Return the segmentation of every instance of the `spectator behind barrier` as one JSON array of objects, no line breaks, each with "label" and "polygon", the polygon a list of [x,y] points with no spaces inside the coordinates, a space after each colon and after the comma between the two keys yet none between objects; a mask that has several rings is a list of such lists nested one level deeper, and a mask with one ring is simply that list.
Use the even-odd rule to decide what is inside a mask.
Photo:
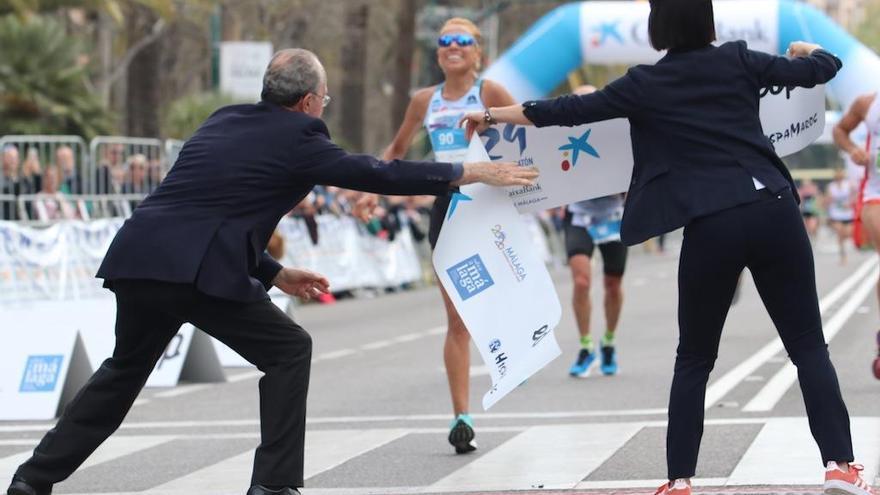
[{"label": "spectator behind barrier", "polygon": [[42,189],[42,167],[40,161],[38,149],[33,147],[27,149],[26,153],[26,157],[22,165],[22,182],[23,186],[21,194],[34,194],[38,192]]},{"label": "spectator behind barrier", "polygon": [[60,176],[61,174],[59,167],[55,165],[49,165],[46,169],[42,177],[42,189],[34,200],[33,207],[38,220],[43,221],[67,220],[74,219],[78,217],[76,210],[63,193],[59,191]]},{"label": "spectator behind barrier", "polygon": [[[21,193],[21,184],[19,172],[20,164],[19,152],[17,146],[9,144],[5,146],[2,151],[2,177],[0,177],[0,195],[17,196]],[[2,201],[2,220],[14,220],[18,218],[16,210],[16,204],[13,199],[12,201]]]},{"label": "spectator behind barrier", "polygon": [[99,194],[117,194],[121,192],[121,185],[123,181],[124,169],[123,165],[124,147],[122,144],[115,143],[102,147],[102,158],[96,171],[95,184],[95,191]]},{"label": "spectator behind barrier", "polygon": [[67,194],[83,194],[82,179],[79,175],[77,170],[75,157],[73,149],[67,145],[62,145],[55,150],[55,165],[59,168],[61,176],[61,181],[60,190]]}]

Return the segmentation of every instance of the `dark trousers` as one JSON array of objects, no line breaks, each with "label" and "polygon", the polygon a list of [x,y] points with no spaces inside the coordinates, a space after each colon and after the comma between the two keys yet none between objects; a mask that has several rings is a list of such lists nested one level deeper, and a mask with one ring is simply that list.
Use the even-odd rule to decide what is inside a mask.
[{"label": "dark trousers", "polygon": [[823,462],[853,460],[848,412],[842,398],[836,373],[830,360],[823,332],[817,297],[812,249],[797,206],[789,190],[776,194],[763,192],[761,200],[697,219],[685,228],[679,268],[679,317],[680,337],[670,398],[667,455],[669,479],[694,477],[703,429],[705,396],[708,378],[716,359],[722,329],[742,270],[747,267],[750,271],[763,302],[797,371],[812,434],[820,449]]},{"label": "dark trousers", "polygon": [[269,300],[250,303],[227,301],[205,295],[189,285],[147,281],[117,281],[113,283],[117,301],[116,344],[112,357],[105,361],[65,410],[55,427],[46,434],[30,459],[20,466],[16,474],[34,485],[50,485],[68,478],[105,439],[118,428],[166,347],[184,322],[189,322],[223,342],[265,373],[260,380],[261,442],[255,454],[252,484],[302,487],[303,481],[304,437],[307,393],[311,358],[311,337]]}]

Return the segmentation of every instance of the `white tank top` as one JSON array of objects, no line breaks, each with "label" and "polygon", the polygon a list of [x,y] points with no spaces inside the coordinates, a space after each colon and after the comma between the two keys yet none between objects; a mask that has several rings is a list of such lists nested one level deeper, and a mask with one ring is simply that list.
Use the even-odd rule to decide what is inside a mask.
[{"label": "white tank top", "polygon": [[829,218],[833,221],[848,221],[854,219],[853,200],[853,185],[846,179],[839,182],[831,182],[828,186],[828,194],[830,201],[828,212]]},{"label": "white tank top", "polygon": [[880,170],[877,169],[880,167],[880,138],[880,93],[875,98],[867,113],[865,120],[865,124],[868,132],[868,137],[870,161],[867,170],[867,179],[864,191],[863,202],[874,200],[880,200]]},{"label": "white tank top", "polygon": [[482,111],[484,107],[481,97],[482,80],[478,79],[468,92],[457,101],[448,101],[442,97],[443,84],[439,85],[432,96],[424,121],[424,125],[427,130],[436,161],[443,162],[462,162],[466,155],[468,147],[464,128],[459,125],[465,113],[472,111]]}]

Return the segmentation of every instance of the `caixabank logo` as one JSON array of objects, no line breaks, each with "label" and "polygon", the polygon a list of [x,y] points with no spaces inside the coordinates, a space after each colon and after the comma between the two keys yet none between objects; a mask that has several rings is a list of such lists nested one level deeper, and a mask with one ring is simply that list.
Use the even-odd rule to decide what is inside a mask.
[{"label": "caixabank logo", "polygon": [[19,391],[23,393],[40,392],[51,392],[55,390],[60,373],[64,356],[60,355],[33,355],[28,357],[21,382]]},{"label": "caixabank logo", "polygon": [[596,158],[600,158],[598,151],[588,142],[593,129],[588,129],[579,137],[568,137],[569,143],[559,147],[559,151],[563,151],[561,165],[562,170],[567,172],[577,165],[581,152],[585,153]]},{"label": "caixabank logo", "polygon": [[603,22],[592,28],[591,44],[595,49],[603,46],[610,41],[614,41],[622,45],[626,43],[620,32],[620,28],[621,20],[615,20],[610,22]]},{"label": "caixabank logo", "polygon": [[446,270],[456,289],[459,295],[463,301],[468,300],[495,284],[480,256],[476,254]]}]

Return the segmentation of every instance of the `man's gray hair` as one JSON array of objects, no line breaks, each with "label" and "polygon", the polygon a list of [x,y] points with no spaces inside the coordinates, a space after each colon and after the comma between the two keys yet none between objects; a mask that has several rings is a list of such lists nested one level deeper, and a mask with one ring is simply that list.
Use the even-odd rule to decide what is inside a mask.
[{"label": "man's gray hair", "polygon": [[294,105],[309,93],[318,93],[322,85],[326,83],[326,72],[315,54],[305,49],[284,49],[274,54],[264,75],[263,81],[262,100],[280,105],[285,107]]}]

